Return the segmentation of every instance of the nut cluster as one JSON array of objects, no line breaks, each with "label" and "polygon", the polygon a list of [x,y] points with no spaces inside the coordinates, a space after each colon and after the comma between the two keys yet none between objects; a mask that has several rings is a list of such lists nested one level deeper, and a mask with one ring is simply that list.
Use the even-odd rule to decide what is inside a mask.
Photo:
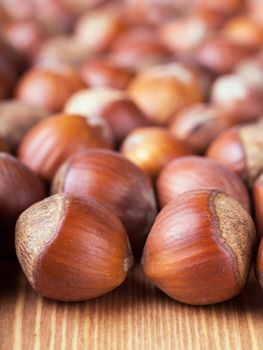
[{"label": "nut cluster", "polygon": [[198,305],[218,303],[232,298],[244,289],[252,266],[259,284],[263,288],[263,18],[263,6],[260,0],[167,1],[47,0],[43,12],[41,0],[14,1],[2,0],[0,6],[1,19],[0,56],[0,256],[16,254],[26,276],[34,290],[46,298],[65,301],[86,300],[100,296],[119,286],[126,278],[134,262],[140,265],[145,277],[170,297],[187,304]]}]

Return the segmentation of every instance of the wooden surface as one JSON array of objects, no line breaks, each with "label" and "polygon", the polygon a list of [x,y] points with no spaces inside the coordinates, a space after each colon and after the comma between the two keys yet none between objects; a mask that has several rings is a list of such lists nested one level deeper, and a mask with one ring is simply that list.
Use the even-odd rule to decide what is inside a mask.
[{"label": "wooden surface", "polygon": [[46,349],[51,350],[64,349],[91,350],[89,349],[154,350],[207,349],[211,350],[242,349],[246,350],[257,349],[263,350],[263,294],[253,278],[249,281],[246,291],[231,301],[219,305],[204,307],[196,307],[188,306],[178,303],[167,297],[144,280],[138,268],[133,271],[127,281],[120,287],[107,295],[92,301],[71,304],[54,302],[37,296],[27,282],[14,261],[10,260],[2,260],[0,266],[1,283],[0,290],[0,350],[20,349],[27,350]]}]

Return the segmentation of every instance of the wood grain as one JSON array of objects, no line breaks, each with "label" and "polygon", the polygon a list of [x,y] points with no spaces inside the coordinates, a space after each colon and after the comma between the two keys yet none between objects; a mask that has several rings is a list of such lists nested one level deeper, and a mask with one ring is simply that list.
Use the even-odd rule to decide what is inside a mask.
[{"label": "wood grain", "polygon": [[245,291],[239,296],[228,302],[212,306],[200,307],[189,306],[178,303],[167,297],[148,283],[143,277],[138,267],[134,269],[125,283],[113,292],[95,300],[78,303],[64,303],[54,302],[37,296],[31,288],[15,262],[11,260],[2,260],[0,264],[1,285],[0,290],[0,350],[20,349],[33,350],[43,349],[54,350],[61,349],[66,350],[70,349],[135,350],[167,350],[208,349],[219,350],[224,349],[259,350],[263,349],[263,295],[255,280],[251,278]]}]

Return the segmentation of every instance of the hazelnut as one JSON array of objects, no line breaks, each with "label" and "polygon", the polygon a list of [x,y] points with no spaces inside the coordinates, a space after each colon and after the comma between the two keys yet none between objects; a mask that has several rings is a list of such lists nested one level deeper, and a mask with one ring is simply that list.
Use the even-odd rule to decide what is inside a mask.
[{"label": "hazelnut", "polygon": [[75,17],[73,13],[60,1],[54,0],[38,0],[34,2],[34,11],[33,18],[36,17],[41,24],[51,35],[55,35],[64,32],[71,32],[73,28],[75,21]]},{"label": "hazelnut", "polygon": [[248,80],[241,76],[232,74],[219,77],[214,83],[212,87],[211,100],[213,104],[222,109],[228,114],[234,123],[239,123],[253,121],[257,120],[260,116],[263,111],[263,89],[258,87],[255,83],[254,86],[251,82],[252,79]]},{"label": "hazelnut", "polygon": [[256,88],[256,89],[263,90],[263,59],[262,55],[258,55],[241,61],[236,67],[234,73],[240,76],[252,86]]},{"label": "hazelnut", "polygon": [[261,25],[263,25],[263,5],[262,0],[247,0],[246,3],[247,3],[248,11],[249,14],[252,19]]},{"label": "hazelnut", "polygon": [[159,29],[158,33],[160,38],[165,45],[171,50],[176,53],[184,53],[193,51],[202,44],[202,43],[210,33],[215,25],[214,21],[218,21],[212,17],[203,16],[199,14],[194,13],[189,15],[176,18],[169,22],[163,24]]},{"label": "hazelnut", "polygon": [[158,25],[172,18],[178,13],[185,11],[187,8],[187,1],[183,0],[164,0],[166,1],[160,0],[133,0],[127,2],[128,8],[127,7],[129,18],[130,18],[136,21],[142,21],[154,25]]},{"label": "hazelnut", "polygon": [[263,239],[261,239],[261,241],[258,250],[256,262],[255,269],[256,276],[259,282],[262,289],[263,289]]},{"label": "hazelnut", "polygon": [[207,158],[198,156],[186,156],[174,160],[165,166],[160,175],[157,181],[157,194],[161,208],[177,196],[185,192],[204,189],[210,190],[215,189],[223,191],[241,203],[245,209],[249,210],[250,204],[248,193],[245,186],[239,177],[234,173],[221,165],[217,162]]},{"label": "hazelnut", "polygon": [[39,51],[47,36],[45,32],[41,27],[37,21],[33,20],[22,20],[18,21],[13,21],[9,22],[4,25],[3,30],[4,37],[10,45],[11,45],[19,52],[30,61],[33,61],[38,51]]},{"label": "hazelnut", "polygon": [[103,150],[92,150],[76,154],[65,163],[58,171],[53,181],[52,188],[52,193],[63,192],[69,192],[78,195],[85,196],[90,196],[105,206],[121,220],[127,230],[134,253],[139,254],[143,246],[144,241],[148,233],[156,214],[156,205],[154,193],[151,183],[147,175],[131,162],[116,152]]},{"label": "hazelnut", "polygon": [[175,116],[170,126],[170,131],[177,139],[182,141],[198,153],[203,154],[215,137],[232,125],[232,121],[226,113],[215,106],[204,104],[198,104],[186,108],[177,114]]},{"label": "hazelnut", "polygon": [[77,115],[60,114],[51,116],[43,120],[33,127],[26,135],[20,145],[18,151],[18,158],[30,168],[47,181],[51,181],[57,170],[70,156],[77,152],[90,148],[112,148],[112,142],[107,138],[101,125],[93,125],[84,117]]},{"label": "hazelnut", "polygon": [[128,27],[121,33],[118,36],[113,42],[111,46],[111,50],[116,50],[116,51],[120,50],[123,46],[133,46],[139,43],[147,42],[152,43],[160,42],[156,34],[156,29],[153,25],[145,23],[139,23],[135,24]]},{"label": "hazelnut", "polygon": [[182,142],[176,139],[167,129],[159,127],[148,127],[144,128],[137,128],[128,135],[121,146],[121,153],[127,158],[143,170],[154,179],[156,177],[164,166],[173,159],[179,157],[193,153],[191,149]]},{"label": "hazelnut", "polygon": [[224,132],[218,136],[210,146],[207,152],[207,156],[212,159],[216,160],[240,176],[250,185],[252,185],[256,178],[260,175],[263,170],[263,139],[262,135],[263,131],[261,124],[252,124],[247,126],[234,127]]},{"label": "hazelnut", "polygon": [[88,119],[99,118],[106,120],[112,130],[116,143],[119,144],[129,133],[133,129],[149,125],[149,123],[142,112],[140,110],[123,91],[110,88],[94,88],[80,91],[72,95],[65,105],[64,110],[67,113],[75,113],[85,115]]},{"label": "hazelnut", "polygon": [[251,17],[244,15],[239,15],[232,18],[225,23],[223,29],[223,35],[232,41],[238,44],[253,48],[260,48],[263,43],[263,27],[254,21]]},{"label": "hazelnut", "polygon": [[31,127],[44,118],[48,114],[44,110],[38,107],[35,107],[21,101],[12,100],[0,101],[0,135],[11,150],[15,152],[18,146],[25,135]]},{"label": "hazelnut", "polygon": [[118,14],[114,12],[109,10],[102,9],[100,10],[94,10],[87,13],[82,16],[78,21],[75,30],[75,37],[77,41],[87,46],[90,52],[100,52],[105,50],[109,48],[114,39],[124,30],[125,24],[121,18]]},{"label": "hazelnut", "polygon": [[262,238],[263,236],[263,172],[256,180],[253,184],[253,189],[252,187],[253,193],[253,197],[255,214],[257,226],[258,231]]},{"label": "hazelnut", "polygon": [[78,15],[84,12],[85,11],[90,10],[104,4],[104,3],[108,1],[104,0],[88,0],[90,1],[82,0],[60,0],[60,4],[61,3],[74,14]]},{"label": "hazelnut", "polygon": [[10,46],[0,39],[0,99],[7,98],[10,94],[13,87],[18,74],[21,63],[21,59]]},{"label": "hazelnut", "polygon": [[197,49],[195,54],[197,62],[204,67],[208,69],[212,72],[216,74],[223,74],[231,72],[238,62],[246,57],[252,53],[250,49],[232,41],[222,36],[214,36],[209,38]]},{"label": "hazelnut", "polygon": [[14,157],[6,153],[0,153],[0,224],[5,226],[9,225],[10,226],[14,225],[19,215],[32,204],[44,198],[45,194],[44,187],[39,178],[29,169]]},{"label": "hazelnut", "polygon": [[132,263],[132,257],[128,240],[124,227],[114,215],[92,199],[87,200],[73,196],[69,194],[62,193],[50,197],[30,207],[20,216],[16,226],[16,252],[22,268],[34,290],[42,296],[61,301],[79,301],[94,298],[104,294],[115,288],[123,282]]},{"label": "hazelnut", "polygon": [[208,9],[224,14],[225,16],[234,14],[235,13],[243,9],[243,0],[214,0],[210,1],[204,0],[196,0],[196,6],[203,9]]},{"label": "hazelnut", "polygon": [[202,93],[200,85],[195,73],[187,67],[178,63],[172,63],[153,67],[146,70],[137,75],[131,82],[128,88],[128,92],[131,97],[151,121],[161,125],[167,124],[175,113],[184,107],[202,101]]},{"label": "hazelnut", "polygon": [[34,4],[32,1],[24,0],[5,0],[0,2],[9,17],[12,18],[20,20],[21,19],[26,19],[30,18],[34,16],[35,8]]},{"label": "hazelnut", "polygon": [[123,66],[134,69],[138,71],[163,62],[170,60],[171,56],[170,52],[163,44],[158,37],[156,30],[152,27],[148,26],[136,26],[130,28],[121,34],[113,43],[111,47],[111,51],[112,57],[116,62]]},{"label": "hazelnut", "polygon": [[65,103],[70,96],[75,92],[86,87],[86,86],[78,74],[73,68],[57,65],[57,66],[45,68],[45,67],[32,68],[24,74],[18,82],[16,90],[16,97],[20,100],[45,109],[52,113],[59,112],[62,110]]},{"label": "hazelnut", "polygon": [[0,137],[0,153],[3,152],[9,152],[9,149],[7,145],[4,140]]},{"label": "hazelnut", "polygon": [[184,303],[196,305],[203,305],[221,302],[229,299],[240,293],[244,287],[248,277],[253,247],[256,239],[256,234],[253,222],[247,211],[235,200],[223,192],[215,190],[200,190],[182,194],[165,206],[157,217],[149,234],[144,248],[142,262],[144,273],[157,287],[174,299]]},{"label": "hazelnut", "polygon": [[129,82],[133,76],[133,72],[129,69],[121,66],[108,59],[98,59],[89,59],[81,66],[80,72],[81,76],[88,86],[97,87],[109,87],[117,89],[125,89]]},{"label": "hazelnut", "polygon": [[77,67],[85,61],[89,55],[89,51],[87,47],[81,43],[77,42],[73,36],[65,35],[59,35],[61,36],[56,36],[49,39],[42,45],[41,49],[38,53],[35,58],[35,63],[40,65],[44,65],[48,67],[51,64],[63,64]]}]

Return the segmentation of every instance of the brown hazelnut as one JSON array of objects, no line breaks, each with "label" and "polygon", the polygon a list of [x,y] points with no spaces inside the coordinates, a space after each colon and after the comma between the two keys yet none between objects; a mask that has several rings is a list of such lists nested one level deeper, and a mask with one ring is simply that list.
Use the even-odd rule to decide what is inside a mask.
[{"label": "brown hazelnut", "polygon": [[96,88],[83,90],[76,93],[71,96],[65,105],[64,110],[67,113],[75,113],[85,115],[88,119],[99,118],[106,120],[110,127],[114,136],[116,143],[119,144],[129,133],[133,129],[149,125],[149,122],[141,111],[131,100],[125,92],[111,88],[104,88]]},{"label": "brown hazelnut", "polygon": [[34,5],[32,1],[24,0],[4,0],[0,2],[9,17],[12,18],[20,20],[21,19],[26,19],[30,18],[34,16],[34,12],[35,10]]},{"label": "brown hazelnut", "polygon": [[29,169],[15,158],[7,153],[0,153],[0,224],[6,226],[10,226],[14,225],[19,215],[32,204],[44,198],[45,194],[44,187],[39,178]]},{"label": "brown hazelnut", "polygon": [[10,94],[16,80],[19,70],[21,67],[20,62],[21,64],[21,57],[18,56],[13,49],[2,40],[0,38],[0,99],[7,98]]},{"label": "brown hazelnut", "polygon": [[18,82],[16,90],[16,97],[20,100],[45,109],[52,113],[59,112],[62,110],[65,103],[70,96],[75,92],[86,87],[86,85],[81,79],[79,75],[73,68],[58,65],[53,67],[43,67],[33,68],[25,73]]},{"label": "brown hazelnut", "polygon": [[136,255],[141,252],[145,239],[149,231],[156,214],[156,205],[154,193],[150,180],[145,173],[134,164],[116,152],[103,150],[92,150],[76,154],[63,165],[57,173],[53,181],[52,190],[53,193],[62,192],[69,192],[78,195],[92,197],[106,207],[120,219],[124,225],[128,233],[133,250]]},{"label": "brown hazelnut", "polygon": [[165,47],[158,37],[156,30],[150,26],[135,26],[130,28],[121,34],[113,43],[111,47],[111,51],[113,59],[117,62],[123,66],[131,68],[136,70],[140,70],[145,69],[151,66],[162,63],[167,61],[171,59],[171,54],[169,50]]},{"label": "brown hazelnut", "polygon": [[3,31],[4,37],[10,45],[11,45],[19,52],[30,61],[33,61],[36,55],[40,49],[45,40],[46,40],[47,36],[45,32],[41,27],[37,21],[33,20],[21,20],[19,21],[12,21],[5,24]]},{"label": "brown hazelnut", "polygon": [[47,31],[53,35],[59,34],[65,32],[72,32],[75,22],[75,15],[59,0],[39,0],[37,1],[33,1],[34,5],[34,11],[33,18],[37,17],[38,20],[42,25],[45,29]]},{"label": "brown hazelnut", "polygon": [[9,152],[9,149],[7,145],[4,140],[0,137],[0,152]]},{"label": "brown hazelnut", "polygon": [[263,170],[263,127],[259,124],[252,124],[246,126],[234,127],[224,132],[218,136],[210,146],[207,152],[207,156],[212,159],[216,160],[231,170],[235,172],[240,176],[250,185],[252,185],[256,178],[260,175]]},{"label": "brown hazelnut", "polygon": [[133,21],[142,21],[146,23],[149,23],[153,25],[158,25],[167,21],[174,17],[178,12],[185,11],[188,6],[188,1],[182,0],[164,0],[166,1],[160,0],[133,0],[127,2],[128,8],[127,7],[129,18],[133,19]]},{"label": "brown hazelnut", "polygon": [[160,27],[158,32],[159,36],[164,44],[171,50],[176,53],[184,53],[193,51],[200,46],[216,25],[217,21],[217,16],[205,16],[201,14],[196,13],[192,13],[189,15],[176,18],[169,22],[165,23]]},{"label": "brown hazelnut", "polygon": [[231,72],[238,62],[246,57],[251,54],[250,48],[245,47],[226,38],[222,36],[214,36],[209,38],[197,49],[195,54],[197,62],[214,73],[217,74],[223,74]]},{"label": "brown hazelnut", "polygon": [[263,89],[254,84],[250,81],[243,77],[235,74],[225,75],[218,78],[214,83],[212,87],[211,99],[212,103],[223,110],[227,113],[234,123],[238,123],[254,121],[258,119],[263,111]]},{"label": "brown hazelnut", "polygon": [[252,19],[259,23],[261,25],[263,25],[263,5],[262,0],[247,0],[246,2],[246,4],[247,2],[248,12]]},{"label": "brown hazelnut", "polygon": [[154,178],[159,174],[163,167],[173,159],[179,157],[193,153],[190,147],[189,147],[183,142],[176,139],[167,129],[159,127],[146,127],[144,128],[137,128],[128,135],[122,144],[121,149],[121,153],[127,158],[147,173],[150,177]]},{"label": "brown hazelnut", "polygon": [[89,48],[90,52],[100,52],[108,49],[111,44],[116,37],[124,30],[125,24],[119,14],[109,10],[98,9],[89,12],[85,14],[79,19],[75,29],[75,36],[76,40],[85,45]]},{"label": "brown hazelnut", "polygon": [[170,126],[170,131],[177,139],[182,141],[198,153],[203,154],[215,137],[228,128],[233,124],[232,121],[226,113],[215,106],[204,104],[198,104],[186,108],[177,114],[175,116]]},{"label": "brown hazelnut", "polygon": [[51,64],[63,64],[77,67],[85,61],[89,55],[89,49],[84,45],[75,40],[74,36],[64,35],[65,36],[59,35],[61,36],[56,36],[49,39],[42,45],[41,49],[38,53],[35,58],[35,63],[38,65],[44,65],[48,67]]},{"label": "brown hazelnut", "polygon": [[231,196],[236,200],[240,202],[245,209],[249,210],[250,204],[248,193],[245,186],[240,178],[236,174],[224,167],[219,163],[208,158],[197,156],[186,156],[174,160],[165,166],[160,175],[157,181],[157,193],[160,205],[162,207],[177,196],[185,192],[204,189],[215,189],[223,191]]},{"label": "brown hazelnut", "polygon": [[112,148],[112,142],[105,133],[102,125],[95,125],[91,123],[84,117],[77,115],[60,114],[51,116],[43,120],[33,127],[26,135],[20,145],[18,151],[18,158],[30,168],[47,181],[51,181],[56,172],[63,162],[64,162],[73,154],[89,148]]},{"label": "brown hazelnut", "polygon": [[258,249],[256,262],[255,269],[256,276],[261,287],[263,290],[263,238],[262,238]]},{"label": "brown hazelnut", "polygon": [[48,113],[41,108],[32,106],[26,103],[21,101],[11,100],[0,101],[0,135],[8,146],[12,152],[15,152],[18,146],[25,135],[31,127],[41,120],[46,117],[47,114]]},{"label": "brown hazelnut", "polygon": [[125,89],[134,74],[130,69],[121,66],[108,59],[100,59],[94,58],[96,59],[88,59],[82,66],[80,70],[81,76],[88,86],[97,87],[109,87],[119,89]]},{"label": "brown hazelnut", "polygon": [[61,193],[48,198],[32,206],[20,216],[16,226],[16,252],[23,270],[35,291],[43,296],[60,301],[79,301],[94,298],[104,294],[115,288],[123,282],[132,263],[132,257],[126,232],[120,221],[109,211],[90,198],[87,200],[73,196],[69,194]]},{"label": "brown hazelnut", "polygon": [[60,0],[61,5],[62,4],[73,13],[77,15],[81,14],[85,11],[90,10],[104,4],[108,0],[87,0],[89,1],[83,0]]},{"label": "brown hazelnut", "polygon": [[189,304],[198,305],[206,305],[221,302],[229,299],[240,293],[244,287],[249,273],[253,248],[256,238],[255,228],[252,220],[247,211],[235,200],[223,192],[215,190],[202,190],[183,193],[163,208],[157,217],[148,237],[144,248],[142,262],[143,270],[147,278],[168,295],[178,301]]},{"label": "brown hazelnut", "polygon": [[131,97],[151,121],[161,125],[167,124],[175,113],[184,107],[201,101],[203,97],[200,85],[195,73],[187,67],[178,63],[173,63],[152,67],[142,72],[133,79],[128,88],[128,92]]},{"label": "brown hazelnut", "polygon": [[263,56],[261,55],[257,55],[241,61],[236,67],[234,73],[240,76],[252,86],[256,88],[256,89],[263,90]]},{"label": "brown hazelnut", "polygon": [[225,16],[233,14],[241,10],[242,10],[244,1],[242,0],[214,0],[210,1],[204,0],[196,0],[195,2],[197,7],[204,9],[208,9],[224,14]]},{"label": "brown hazelnut", "polygon": [[253,193],[253,198],[255,214],[257,227],[259,233],[263,238],[263,172],[256,180],[253,184],[253,189],[252,187]]},{"label": "brown hazelnut", "polygon": [[232,41],[238,44],[253,48],[260,48],[263,43],[263,27],[254,21],[251,17],[244,15],[240,15],[235,17],[234,17],[227,21],[224,25],[223,30],[223,35]]}]

